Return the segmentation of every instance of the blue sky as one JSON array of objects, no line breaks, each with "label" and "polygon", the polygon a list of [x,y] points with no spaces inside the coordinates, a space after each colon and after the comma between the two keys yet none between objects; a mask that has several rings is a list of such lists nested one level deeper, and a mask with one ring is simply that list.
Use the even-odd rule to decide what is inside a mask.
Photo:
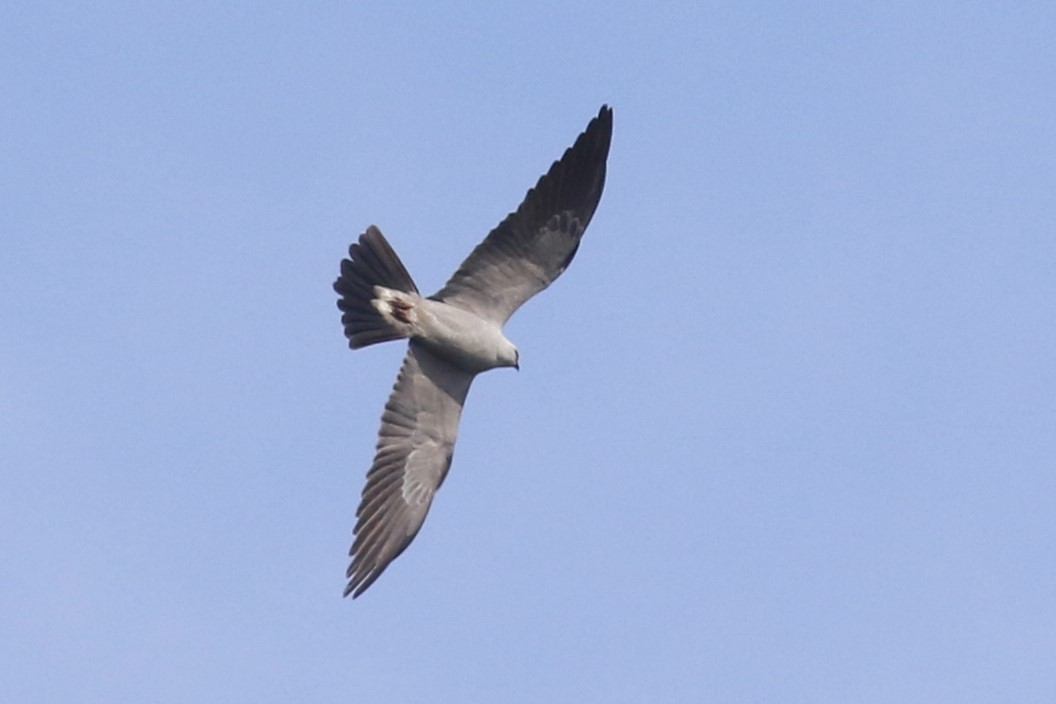
[{"label": "blue sky", "polygon": [[[339,3],[12,3],[0,10],[0,331],[0,547],[0,656],[7,702],[449,701],[560,702],[1051,702],[1056,695],[1056,179],[1056,8],[1049,3],[691,3],[375,4]],[[606,194],[573,266],[506,327],[521,352],[521,371],[494,370],[472,387],[452,470],[417,541],[360,600],[341,599],[355,507],[402,345],[348,351],[330,286],[348,244],[371,222],[384,231],[423,290],[434,291],[606,102],[616,109]]]}]

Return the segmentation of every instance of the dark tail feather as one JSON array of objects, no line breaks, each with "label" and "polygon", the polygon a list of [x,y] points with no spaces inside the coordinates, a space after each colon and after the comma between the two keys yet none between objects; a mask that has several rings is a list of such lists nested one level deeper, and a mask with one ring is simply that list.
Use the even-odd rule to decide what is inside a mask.
[{"label": "dark tail feather", "polygon": [[378,229],[372,224],[349,249],[349,258],[341,260],[341,276],[335,281],[333,288],[339,295],[338,306],[342,313],[342,323],[351,348],[356,349],[372,344],[407,337],[406,328],[400,330],[389,322],[371,303],[376,296],[373,287],[378,286],[402,292],[417,294],[418,290],[399,258]]}]

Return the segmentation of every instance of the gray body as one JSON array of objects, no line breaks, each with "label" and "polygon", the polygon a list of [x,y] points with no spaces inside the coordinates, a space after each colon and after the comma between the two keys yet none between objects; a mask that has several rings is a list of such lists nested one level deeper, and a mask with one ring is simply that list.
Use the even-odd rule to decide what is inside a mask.
[{"label": "gray body", "polygon": [[519,358],[518,349],[505,336],[500,325],[454,305],[415,295],[413,300],[414,320],[411,338],[460,368],[474,374],[498,367],[517,367]]}]

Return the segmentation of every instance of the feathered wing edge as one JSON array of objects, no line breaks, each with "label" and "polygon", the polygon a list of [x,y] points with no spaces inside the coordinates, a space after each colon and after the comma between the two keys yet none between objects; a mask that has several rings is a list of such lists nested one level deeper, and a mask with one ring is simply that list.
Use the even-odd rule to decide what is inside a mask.
[{"label": "feathered wing edge", "polygon": [[344,593],[356,597],[363,593],[411,543],[423,524],[436,491],[441,485],[450,467],[462,408],[474,375],[450,364],[412,340],[383,414],[375,458],[369,471],[358,509],[354,541],[349,553],[352,560],[346,574],[349,581]]},{"label": "feathered wing edge", "polygon": [[611,143],[613,116],[612,109],[605,104],[573,143],[527,193],[519,207],[511,213],[475,248],[441,290],[431,297],[472,311],[486,318],[502,324],[529,298],[550,285],[569,265],[577,250],[583,233],[593,217],[604,189],[607,159]]}]

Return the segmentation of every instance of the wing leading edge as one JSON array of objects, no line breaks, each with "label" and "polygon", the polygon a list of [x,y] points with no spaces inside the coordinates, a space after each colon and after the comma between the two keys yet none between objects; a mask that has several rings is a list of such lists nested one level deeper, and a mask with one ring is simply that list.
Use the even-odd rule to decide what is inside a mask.
[{"label": "wing leading edge", "polygon": [[603,190],[612,131],[612,109],[603,105],[598,114],[576,140],[527,193],[517,210],[511,213],[475,248],[441,290],[431,297],[473,312],[486,319],[502,324],[527,300],[551,284],[567,267],[577,251],[581,238],[599,203]]}]

